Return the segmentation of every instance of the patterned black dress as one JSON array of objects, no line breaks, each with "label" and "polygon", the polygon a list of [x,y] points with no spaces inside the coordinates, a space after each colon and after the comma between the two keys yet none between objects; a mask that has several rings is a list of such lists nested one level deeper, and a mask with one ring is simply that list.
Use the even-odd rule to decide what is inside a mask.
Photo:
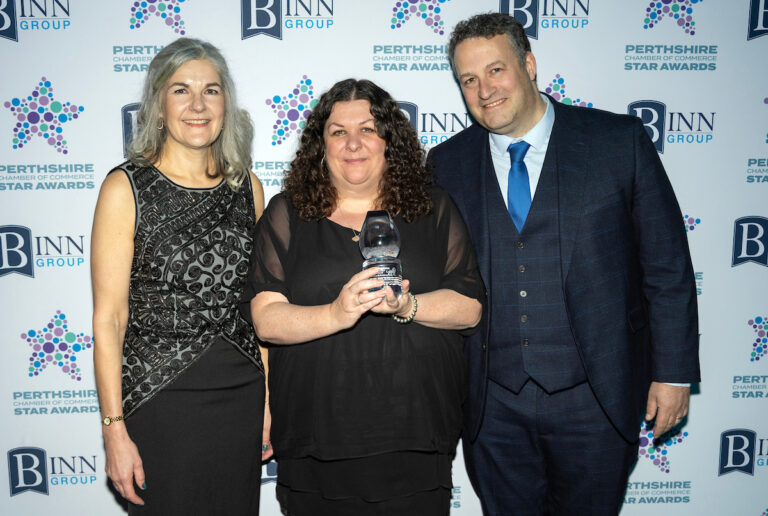
[{"label": "patterned black dress", "polygon": [[141,455],[146,478],[146,489],[139,492],[146,506],[130,506],[130,514],[258,514],[261,442],[264,399],[264,371],[252,326],[240,316],[236,305],[246,281],[255,219],[250,181],[246,181],[236,192],[223,181],[213,188],[195,189],[178,186],[153,167],[143,167],[127,162],[116,168],[127,173],[135,196],[136,220],[129,297],[130,312],[125,336],[122,372],[123,406],[127,428]]}]

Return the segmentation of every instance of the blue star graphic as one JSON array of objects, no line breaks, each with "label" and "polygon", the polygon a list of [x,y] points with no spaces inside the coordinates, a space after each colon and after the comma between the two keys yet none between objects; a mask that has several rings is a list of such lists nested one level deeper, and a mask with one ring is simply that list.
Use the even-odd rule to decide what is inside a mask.
[{"label": "blue star graphic", "polygon": [[145,0],[132,3],[131,9],[130,28],[135,29],[139,28],[154,16],[161,19],[165,25],[171,28],[176,34],[185,35],[185,23],[181,15],[181,8],[179,4],[183,4],[185,0],[166,0],[154,2]]},{"label": "blue star graphic", "polygon": [[293,88],[291,92],[284,96],[276,95],[266,99],[266,103],[277,116],[273,126],[272,145],[279,145],[294,133],[299,135],[306,125],[306,120],[318,101],[314,96],[314,88],[313,81],[304,75],[298,84]]},{"label": "blue star graphic", "polygon": [[397,29],[402,27],[412,16],[422,19],[427,26],[432,29],[434,33],[442,35],[445,33],[445,25],[442,19],[442,6],[450,0],[407,0],[405,1],[397,1],[392,10],[393,14],[391,20],[391,29]]},{"label": "blue star graphic", "polygon": [[53,367],[57,368],[64,374],[76,381],[83,380],[77,354],[93,348],[93,339],[84,333],[76,333],[69,330],[66,316],[58,309],[48,324],[39,330],[31,329],[21,334],[21,339],[27,342],[33,353],[29,356],[28,377],[38,376],[47,369]]},{"label": "blue star graphic", "polygon": [[84,107],[54,99],[52,82],[43,76],[30,95],[23,97],[15,97],[3,103],[4,107],[10,110],[16,122],[13,131],[12,148],[17,149],[23,148],[34,136],[40,137],[62,154],[68,154],[67,141],[64,139],[62,125],[75,119],[84,111]]}]

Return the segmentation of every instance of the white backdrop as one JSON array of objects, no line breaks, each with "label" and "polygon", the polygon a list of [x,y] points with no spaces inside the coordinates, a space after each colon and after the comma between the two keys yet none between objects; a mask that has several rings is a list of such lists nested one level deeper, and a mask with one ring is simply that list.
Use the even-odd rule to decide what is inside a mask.
[{"label": "white backdrop", "polygon": [[[768,514],[768,356],[766,349],[768,230],[768,37],[768,0],[382,0],[144,0],[0,0],[0,242],[0,340],[3,350],[0,380],[0,452],[8,467],[0,467],[0,514],[122,514],[107,486],[92,363],[89,244],[92,215],[98,189],[107,171],[123,159],[124,137],[130,136],[146,65],[160,48],[182,34],[209,40],[221,48],[230,63],[242,105],[249,110],[255,122],[254,167],[269,198],[280,190],[282,171],[293,156],[301,127],[290,124],[336,81],[346,77],[371,78],[401,101],[427,148],[451,136],[469,122],[445,56],[448,34],[458,21],[478,12],[510,11],[528,26],[539,69],[538,84],[569,102],[641,116],[653,136],[685,215],[699,292],[703,384],[695,387],[690,416],[680,434],[659,450],[644,446],[628,487],[622,515]],[[454,465],[453,515],[481,515],[459,454]],[[262,514],[279,515],[274,496],[275,465],[264,466]]]}]

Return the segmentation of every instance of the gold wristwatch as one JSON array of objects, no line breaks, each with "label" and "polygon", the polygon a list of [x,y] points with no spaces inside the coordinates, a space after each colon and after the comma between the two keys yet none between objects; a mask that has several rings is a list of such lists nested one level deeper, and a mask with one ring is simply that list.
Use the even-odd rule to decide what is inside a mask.
[{"label": "gold wristwatch", "polygon": [[124,418],[121,414],[120,416],[110,417],[108,416],[104,417],[102,421],[103,425],[108,426],[112,423],[115,422],[124,420]]}]

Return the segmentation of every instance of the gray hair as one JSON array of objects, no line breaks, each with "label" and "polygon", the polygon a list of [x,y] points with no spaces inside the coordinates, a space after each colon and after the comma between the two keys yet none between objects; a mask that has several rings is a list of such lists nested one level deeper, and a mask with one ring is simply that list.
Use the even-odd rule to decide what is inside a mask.
[{"label": "gray hair", "polygon": [[165,139],[165,131],[158,128],[164,105],[163,87],[179,67],[192,60],[205,59],[212,63],[219,73],[224,94],[225,104],[225,111],[222,131],[211,147],[216,171],[211,177],[223,176],[232,189],[238,189],[245,179],[251,167],[251,147],[254,129],[249,114],[237,105],[234,84],[223,55],[216,47],[207,42],[191,38],[179,38],[163,48],[151,61],[144,83],[140,108],[138,112],[138,131],[128,149],[129,159],[141,165],[147,166],[157,161],[162,152]]},{"label": "gray hair", "polygon": [[526,57],[531,50],[530,43],[522,25],[512,16],[501,13],[483,13],[459,22],[451,33],[448,50],[450,63],[454,74],[458,75],[455,65],[455,51],[457,46],[467,39],[483,37],[489,39],[499,35],[506,35],[521,65],[524,66]]}]

